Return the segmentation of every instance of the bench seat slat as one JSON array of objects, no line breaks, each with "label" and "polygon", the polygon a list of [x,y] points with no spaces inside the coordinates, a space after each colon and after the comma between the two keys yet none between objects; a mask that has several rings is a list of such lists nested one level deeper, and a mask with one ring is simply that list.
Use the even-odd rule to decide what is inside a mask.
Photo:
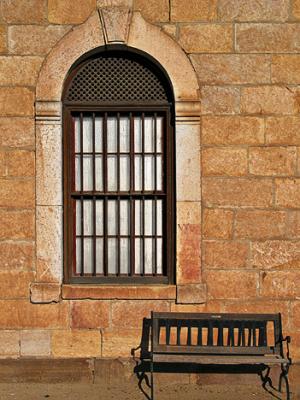
[{"label": "bench seat slat", "polygon": [[270,354],[274,354],[273,348],[266,346],[253,347],[249,346],[245,347],[241,346],[199,346],[171,345],[155,344],[153,347],[153,353],[161,353],[165,352],[170,353],[202,354],[246,354],[259,355]]}]

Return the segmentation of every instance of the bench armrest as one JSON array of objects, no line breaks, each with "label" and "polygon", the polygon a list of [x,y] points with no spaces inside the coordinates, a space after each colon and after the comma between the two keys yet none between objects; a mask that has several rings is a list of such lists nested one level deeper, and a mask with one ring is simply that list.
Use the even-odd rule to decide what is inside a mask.
[{"label": "bench armrest", "polygon": [[283,343],[281,342],[286,342],[286,355],[289,361],[289,364],[292,364],[292,359],[290,357],[289,345],[291,342],[291,338],[290,336],[286,336],[286,337],[281,339],[280,342]]}]

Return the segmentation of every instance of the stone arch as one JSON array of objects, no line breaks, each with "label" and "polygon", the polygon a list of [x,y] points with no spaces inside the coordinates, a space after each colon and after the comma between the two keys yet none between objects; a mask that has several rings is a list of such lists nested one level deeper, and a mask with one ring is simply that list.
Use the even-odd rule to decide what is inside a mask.
[{"label": "stone arch", "polygon": [[[180,298],[178,287],[183,287],[182,294],[186,284],[198,286],[201,282],[200,257],[200,112],[199,89],[195,72],[187,56],[179,45],[159,27],[153,25],[144,20],[140,12],[133,12],[127,7],[104,7],[94,12],[85,23],[70,30],[51,51],[45,60],[39,75],[36,90],[36,152],[37,156],[36,169],[36,194],[37,216],[36,220],[37,238],[37,279],[43,291],[44,282],[54,284],[59,288],[62,281],[62,173],[62,116],[61,97],[65,79],[73,64],[84,54],[101,46],[120,43],[145,52],[155,59],[167,72],[172,83],[174,92],[176,120],[177,204],[177,224],[180,228],[177,235],[177,293]],[[186,236],[193,235],[193,241],[199,250],[191,252]]]}]

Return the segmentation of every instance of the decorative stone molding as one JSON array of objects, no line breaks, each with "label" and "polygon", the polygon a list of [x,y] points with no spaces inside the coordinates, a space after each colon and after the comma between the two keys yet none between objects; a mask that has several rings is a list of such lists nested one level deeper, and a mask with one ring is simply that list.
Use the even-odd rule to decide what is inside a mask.
[{"label": "decorative stone molding", "polygon": [[[201,275],[201,201],[200,178],[200,110],[199,89],[195,72],[188,57],[179,45],[159,27],[146,22],[139,11],[131,12],[130,0],[98,0],[98,8],[85,23],[74,28],[65,35],[51,51],[45,60],[38,79],[36,91],[36,148],[37,160],[36,165],[37,213],[36,225],[37,235],[37,282],[61,284],[63,276],[63,263],[62,186],[62,113],[61,100],[65,79],[73,64],[84,54],[101,47],[119,43],[146,53],[154,58],[165,70],[171,81],[174,93],[176,117],[177,222],[177,284],[180,285],[176,293],[181,303],[192,302],[188,287],[192,285],[195,303],[203,303],[204,293]],[[43,295],[36,297],[43,301]]]}]

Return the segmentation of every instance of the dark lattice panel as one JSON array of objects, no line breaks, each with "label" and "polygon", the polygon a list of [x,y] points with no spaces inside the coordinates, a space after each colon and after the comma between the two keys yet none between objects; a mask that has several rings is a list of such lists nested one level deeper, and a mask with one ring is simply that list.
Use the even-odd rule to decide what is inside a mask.
[{"label": "dark lattice panel", "polygon": [[118,56],[110,56],[108,57],[99,57],[88,62],[81,67],[73,78],[67,91],[65,100],[72,102],[147,102],[151,101],[168,102],[168,97],[166,91],[160,79],[152,70],[135,60]]}]

